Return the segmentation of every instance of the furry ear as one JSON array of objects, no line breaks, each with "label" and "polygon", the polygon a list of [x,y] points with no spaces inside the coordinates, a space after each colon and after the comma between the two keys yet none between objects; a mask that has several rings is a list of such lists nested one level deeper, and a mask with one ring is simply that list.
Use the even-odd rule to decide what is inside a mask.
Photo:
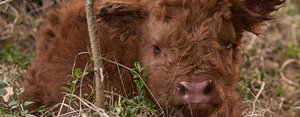
[{"label": "furry ear", "polygon": [[272,12],[278,10],[278,6],[284,3],[286,1],[284,0],[245,0],[245,4],[246,6],[250,11],[259,15],[264,19],[261,20],[265,20],[272,19],[272,16],[268,15]]},{"label": "furry ear", "polygon": [[240,20],[237,22],[240,22],[242,27],[241,28],[254,33],[257,34],[255,30],[256,26],[265,21],[273,19],[273,17],[270,13],[279,9],[280,8],[279,6],[283,4],[286,1],[284,0],[244,0],[243,2],[242,0],[242,5],[239,5],[239,7],[235,9],[234,10],[236,18],[236,19]]},{"label": "furry ear", "polygon": [[100,8],[96,16],[99,22],[104,24],[112,28],[114,28],[118,30],[120,32],[128,32],[128,30],[132,30],[136,28],[142,24],[143,23],[147,13],[142,9],[142,6],[135,2],[136,3],[131,3],[113,2],[107,2],[101,7]]}]

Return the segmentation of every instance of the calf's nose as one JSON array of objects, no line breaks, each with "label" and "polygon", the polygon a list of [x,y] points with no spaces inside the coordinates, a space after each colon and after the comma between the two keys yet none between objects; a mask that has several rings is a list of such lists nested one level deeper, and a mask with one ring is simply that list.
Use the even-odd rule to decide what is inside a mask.
[{"label": "calf's nose", "polygon": [[178,87],[177,88],[178,93],[181,94],[184,104],[211,104],[213,100],[211,99],[214,98],[216,95],[217,97],[217,92],[215,90],[214,84],[212,80],[204,80],[206,81],[196,83],[180,82]]}]

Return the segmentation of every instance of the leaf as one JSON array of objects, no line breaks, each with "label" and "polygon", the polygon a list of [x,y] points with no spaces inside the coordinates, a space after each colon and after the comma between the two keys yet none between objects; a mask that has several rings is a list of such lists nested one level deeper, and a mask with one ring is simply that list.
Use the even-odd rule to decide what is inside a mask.
[{"label": "leaf", "polygon": [[145,92],[144,90],[141,90],[140,95],[143,96]]},{"label": "leaf", "polygon": [[113,98],[109,95],[105,94],[104,97],[109,98]]},{"label": "leaf", "polygon": [[289,16],[294,16],[295,14],[294,10],[292,9],[288,9],[290,10],[287,10],[286,14],[291,15]]},{"label": "leaf", "polygon": [[145,66],[141,68],[141,71],[145,69],[150,68],[150,66]]},{"label": "leaf", "polygon": [[35,102],[28,101],[27,100],[24,104],[25,107],[29,105],[34,103]]},{"label": "leaf", "polygon": [[105,106],[110,106],[110,102],[109,104],[106,100],[104,103]]},{"label": "leaf", "polygon": [[88,75],[89,72],[85,72],[81,75],[84,76]]},{"label": "leaf", "polygon": [[6,115],[3,117],[15,117],[12,115]]},{"label": "leaf", "polygon": [[74,83],[71,82],[67,83],[68,85],[73,86],[73,84]]},{"label": "leaf", "polygon": [[136,69],[137,69],[139,73],[141,69],[141,66],[139,62],[135,62],[135,64],[134,64]]},{"label": "leaf", "polygon": [[263,72],[260,74],[260,78],[262,79],[259,80],[264,81],[264,78],[265,76]]},{"label": "leaf", "polygon": [[144,84],[142,82],[138,82],[137,85],[137,86],[139,89],[143,88]]},{"label": "leaf", "polygon": [[150,74],[146,72],[145,71],[142,75],[143,78],[148,76]]},{"label": "leaf", "polygon": [[127,108],[126,117],[131,117],[131,111],[132,110],[128,109]]},{"label": "leaf", "polygon": [[130,71],[132,75],[135,75],[136,73],[136,68],[132,68]]},{"label": "leaf", "polygon": [[78,81],[79,80],[74,80],[73,79],[72,84],[76,84]]},{"label": "leaf", "polygon": [[7,60],[11,63],[13,63],[13,57],[11,55],[7,55]]},{"label": "leaf", "polygon": [[75,69],[75,71],[74,75],[77,77],[79,77],[81,74],[82,73],[80,68],[76,68],[78,69]]},{"label": "leaf", "polygon": [[67,75],[67,77],[75,78],[74,77],[73,75]]},{"label": "leaf", "polygon": [[19,101],[13,101],[9,103],[8,106],[11,107],[17,105],[21,104],[20,103]]},{"label": "leaf", "polygon": [[61,89],[62,90],[66,91],[70,93],[72,92],[71,89],[70,89],[66,87],[62,86]]},{"label": "leaf", "polygon": [[39,113],[42,113],[50,109],[46,108],[44,107],[46,106],[42,106],[37,109]]},{"label": "leaf", "polygon": [[7,94],[7,93],[6,89],[0,89],[0,95],[4,95],[3,96]]},{"label": "leaf", "polygon": [[134,74],[133,78],[139,78],[139,75],[138,74]]},{"label": "leaf", "polygon": [[3,88],[8,85],[7,84],[5,81],[1,81],[0,84],[0,88]]},{"label": "leaf", "polygon": [[277,92],[278,93],[281,95],[284,95],[285,93],[285,91],[279,87],[275,87],[275,89]]},{"label": "leaf", "polygon": [[26,116],[24,115],[28,114],[28,110],[25,110],[20,112],[22,114],[20,115]]},{"label": "leaf", "polygon": [[9,109],[7,108],[3,108],[0,110],[0,114],[2,114],[9,113]]},{"label": "leaf", "polygon": [[120,108],[116,108],[117,113],[121,114],[119,113],[121,113],[121,109]]},{"label": "leaf", "polygon": [[139,80],[135,80],[133,81],[137,84]]}]

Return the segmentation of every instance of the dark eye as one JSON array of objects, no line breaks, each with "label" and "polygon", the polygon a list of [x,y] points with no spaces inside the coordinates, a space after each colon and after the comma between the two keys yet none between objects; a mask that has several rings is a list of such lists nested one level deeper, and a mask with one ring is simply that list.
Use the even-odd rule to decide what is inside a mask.
[{"label": "dark eye", "polygon": [[231,82],[226,82],[226,86],[230,86],[229,87],[233,85]]},{"label": "dark eye", "polygon": [[161,49],[156,45],[154,45],[154,49],[153,52],[155,56],[159,54],[160,52],[161,54]]},{"label": "dark eye", "polygon": [[224,46],[228,49],[230,49],[232,47],[232,43],[228,43]]}]

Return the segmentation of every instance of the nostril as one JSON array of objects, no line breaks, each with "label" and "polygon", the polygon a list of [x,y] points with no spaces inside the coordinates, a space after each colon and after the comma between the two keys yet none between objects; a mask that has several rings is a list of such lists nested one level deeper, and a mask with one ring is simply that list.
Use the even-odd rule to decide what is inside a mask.
[{"label": "nostril", "polygon": [[206,95],[212,92],[214,88],[214,86],[211,79],[210,81],[209,79],[209,81],[206,87],[204,88],[203,93]]},{"label": "nostril", "polygon": [[180,85],[176,88],[178,93],[181,94],[186,94],[187,93],[187,89],[182,85]]}]

